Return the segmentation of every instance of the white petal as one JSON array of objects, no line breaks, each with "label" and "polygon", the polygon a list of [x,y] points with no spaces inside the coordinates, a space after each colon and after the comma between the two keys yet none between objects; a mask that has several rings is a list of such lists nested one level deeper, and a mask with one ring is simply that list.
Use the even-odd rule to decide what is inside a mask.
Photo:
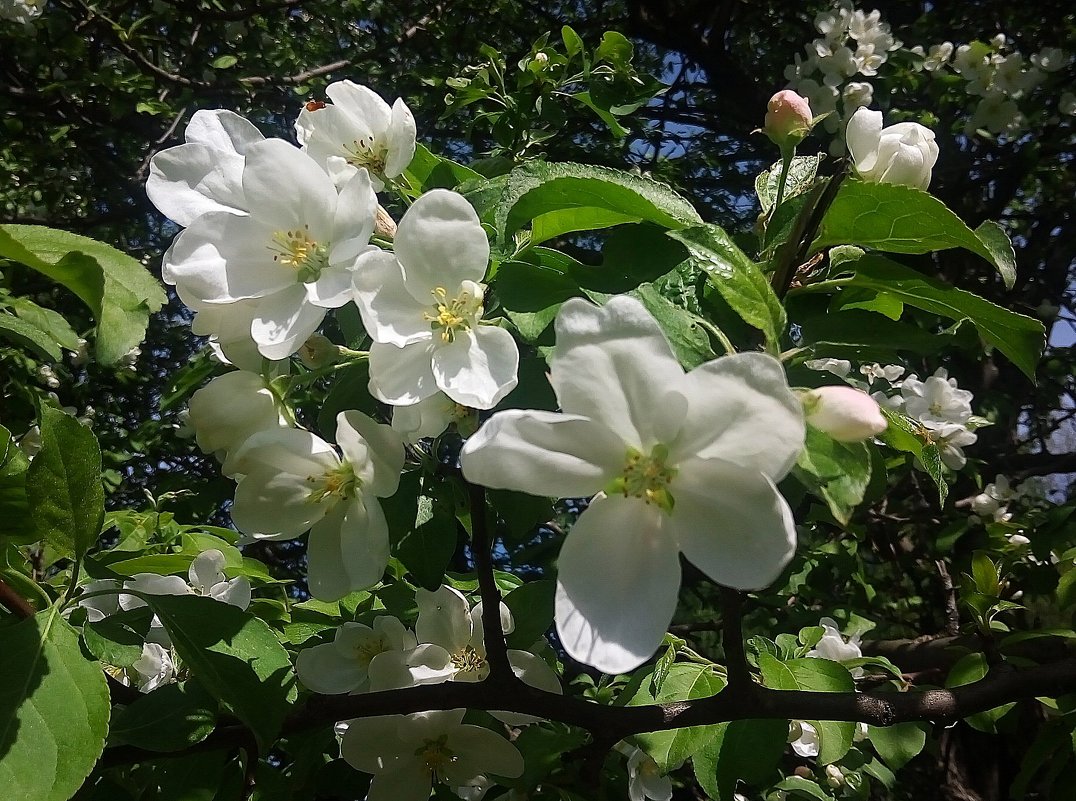
[{"label": "white petal", "polygon": [[567,653],[577,660],[610,674],[624,673],[642,664],[658,648],[675,610],[680,582],[680,569],[676,542],[668,530],[664,511],[633,498],[598,496],[570,531],[558,558],[558,580],[555,608],[556,628]]},{"label": "white petal", "polygon": [[583,299],[570,299],[562,305],[555,322],[556,344],[551,365],[550,380],[564,412],[588,416],[618,434],[627,443],[646,451],[660,440],[658,433],[668,430],[667,411],[661,397],[683,380],[684,373],[655,320],[640,302],[628,296],[616,296],[600,308]]},{"label": "white petal", "polygon": [[[187,595],[191,593],[190,587],[182,577],[176,576],[166,576],[150,573],[137,573],[123,584],[123,588],[135,590],[148,595]],[[144,606],[146,602],[136,596],[124,593],[119,595],[118,603],[120,608],[126,611]]]},{"label": "white petal", "polygon": [[387,252],[378,250],[366,253],[359,257],[352,275],[354,298],[367,331],[375,342],[401,346],[432,338],[430,322],[423,315],[433,309],[433,295],[418,300],[407,290],[400,265],[395,256]]},{"label": "white petal", "polygon": [[316,281],[305,284],[305,297],[308,302],[316,306],[326,309],[330,309],[342,307],[352,300],[352,271],[341,267],[329,267],[322,270]]},{"label": "white petal", "polygon": [[438,387],[453,400],[462,405],[482,410],[492,408],[517,385],[519,354],[514,338],[507,330],[491,326],[480,326],[474,330],[458,334],[452,343],[436,344],[432,354],[432,368]]},{"label": "white petal", "polygon": [[304,479],[312,475],[318,476],[338,466],[339,459],[331,445],[312,433],[301,429],[275,429],[256,433],[247,440],[236,454],[238,472],[245,474],[263,466]]},{"label": "white petal", "polygon": [[252,123],[234,112],[227,110],[199,110],[194,113],[185,130],[185,141],[189,143],[198,143],[222,152],[244,155],[252,145],[264,140],[264,136]]},{"label": "white petal", "polygon": [[326,94],[338,108],[351,117],[353,124],[358,123],[367,129],[371,135],[380,138],[389,126],[391,118],[391,112],[387,103],[376,93],[367,87],[347,80],[328,85]]},{"label": "white petal", "polygon": [[370,691],[374,692],[383,690],[396,689],[417,685],[441,683],[450,680],[456,672],[449,653],[440,646],[432,644],[422,644],[409,651],[390,651],[379,654],[371,661],[369,669]]},{"label": "white petal", "polygon": [[198,144],[185,144],[163,150],[152,158],[146,185],[146,193],[157,209],[180,226],[188,226],[199,216],[208,212],[244,212],[246,204],[241,182],[244,160],[242,156],[220,152]]},{"label": "white petal", "polygon": [[369,364],[370,374],[369,391],[377,399],[386,403],[405,406],[414,404],[438,392],[432,367],[432,334],[430,339],[419,341],[401,348],[376,342],[370,347]]},{"label": "white petal", "polygon": [[484,277],[489,257],[489,243],[474,208],[460,194],[442,189],[434,189],[418,198],[400,220],[394,242],[396,256],[401,264],[409,290],[417,297],[427,297],[437,286],[453,290],[466,280],[480,282]]},{"label": "white petal", "polygon": [[284,359],[297,351],[311,334],[317,330],[324,318],[326,310],[308,302],[305,285],[296,284],[286,289],[260,299],[255,316],[251,324],[251,336],[258,346],[259,352],[266,358],[273,360]]},{"label": "white petal", "polygon": [[457,590],[448,586],[441,586],[437,591],[430,591],[420,588],[416,590],[416,601],[419,611],[415,631],[420,642],[439,645],[451,653],[456,653],[464,649],[471,641],[472,625],[481,625],[479,620],[472,622],[470,606],[465,596]]},{"label": "white petal", "polygon": [[756,471],[718,460],[695,460],[681,464],[681,473],[670,487],[676,504],[670,517],[681,550],[686,558],[719,584],[743,590],[762,589],[775,580],[794,555],[796,544],[795,522],[787,503],[768,477]]},{"label": "white petal", "polygon": [[673,465],[695,454],[703,458],[717,458],[758,470],[776,480],[784,477],[791,468],[803,446],[805,434],[802,406],[788,385],[784,370],[778,360],[762,353],[746,353],[720,358],[701,365],[686,376],[678,386],[689,405],[677,441],[669,445]]},{"label": "white petal", "polygon": [[465,784],[479,774],[490,773],[511,778],[520,776],[524,768],[524,761],[518,750],[502,736],[482,727],[471,725],[462,725],[449,733],[446,744],[457,756],[457,760],[445,768],[445,783],[457,786]]},{"label": "white petal", "polygon": [[[540,657],[526,651],[509,649],[508,656],[513,672],[519,679],[530,686],[555,694],[562,694],[563,690],[556,672]],[[538,722],[543,718],[518,713],[499,711],[490,712],[499,720],[511,726],[520,726]]]},{"label": "white petal", "polygon": [[849,120],[846,129],[846,142],[855,163],[856,168],[861,172],[868,172],[874,167],[882,126],[882,115],[880,111],[873,111],[864,107],[857,110]]},{"label": "white petal", "polygon": [[341,756],[354,768],[365,773],[378,774],[390,768],[405,756],[413,756],[414,746],[401,740],[398,734],[400,722],[405,720],[402,715],[361,718],[351,721],[341,740]]},{"label": "white petal", "polygon": [[344,562],[341,529],[344,517],[344,506],[338,505],[311,530],[307,548],[308,586],[313,597],[324,601],[334,601],[350,593],[353,588],[348,569]]},{"label": "white petal", "polygon": [[232,453],[250,436],[259,431],[280,427],[286,424],[277,407],[275,397],[260,374],[246,371],[235,371],[216,377],[192,395],[189,404],[190,421],[195,430],[196,439],[200,448],[207,453],[222,452],[225,457]]},{"label": "white petal", "polygon": [[251,469],[243,475],[236,489],[235,499],[230,511],[232,519],[239,530],[249,534],[277,534],[284,539],[298,536],[322,519],[329,510],[330,501],[319,503],[309,503],[311,485],[302,477],[280,472],[270,466],[259,465]]},{"label": "white petal", "polygon": [[409,109],[402,99],[398,98],[394,103],[391,110],[391,122],[386,132],[387,142],[387,157],[385,167],[385,175],[390,178],[394,177],[400,174],[408,167],[414,156],[416,148],[416,126],[414,118]]},{"label": "white petal", "polygon": [[338,195],[333,182],[310,156],[283,140],[269,139],[253,145],[248,149],[243,177],[243,187],[251,213],[270,229],[287,231],[308,224],[314,238],[330,233]]},{"label": "white petal", "polygon": [[341,559],[347,570],[351,584],[350,591],[365,589],[379,582],[383,576],[388,563],[390,546],[387,522],[379,502],[371,493],[365,493],[346,506],[346,514],[341,529]]},{"label": "white petal", "polygon": [[355,243],[365,246],[373,235],[377,205],[376,195],[372,187],[369,173],[365,170],[359,170],[340,189],[335,211],[332,240],[334,245],[331,260],[334,264],[340,260],[353,258],[356,254]]},{"label": "white petal", "polygon": [[[340,413],[337,417],[336,439],[345,457],[356,466],[361,458],[368,459],[372,465],[371,475],[364,480],[369,481],[369,490],[378,497],[387,497],[394,494],[399,484],[399,476],[405,461],[404,446],[399,434],[386,425],[378,423],[360,412],[352,410]],[[357,446],[364,444],[363,449]]]},{"label": "white petal", "polygon": [[215,585],[223,581],[225,577],[222,569],[225,563],[224,553],[216,549],[210,549],[199,554],[192,563],[188,572],[189,581],[190,585],[203,594]]},{"label": "white petal", "polygon": [[297,674],[300,680],[308,689],[320,694],[340,694],[355,691],[366,681],[367,676],[358,659],[350,656],[336,648],[334,644],[324,644],[305,649],[298,654],[295,665]]},{"label": "white petal", "polygon": [[443,433],[454,420],[456,412],[456,404],[442,393],[438,392],[414,405],[393,407],[391,427],[409,442],[414,443],[425,437],[436,437]]},{"label": "white petal", "polygon": [[243,610],[249,607],[251,599],[251,587],[249,581],[244,577],[240,576],[230,580],[221,582],[210,588],[208,595],[216,600],[236,607]]},{"label": "white petal", "polygon": [[508,410],[494,415],[465,443],[460,456],[463,472],[468,481],[492,488],[517,490],[540,496],[561,497],[581,497],[596,494],[623,468],[627,447],[618,437],[603,426],[583,417],[540,411]]}]

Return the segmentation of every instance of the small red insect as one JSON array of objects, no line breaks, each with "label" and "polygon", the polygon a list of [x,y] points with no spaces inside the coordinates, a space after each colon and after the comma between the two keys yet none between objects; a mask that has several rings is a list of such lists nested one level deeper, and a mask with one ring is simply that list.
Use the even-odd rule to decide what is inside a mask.
[{"label": "small red insect", "polygon": [[305,105],[306,110],[311,112],[325,108],[327,104],[325,102],[318,100],[309,100]]}]

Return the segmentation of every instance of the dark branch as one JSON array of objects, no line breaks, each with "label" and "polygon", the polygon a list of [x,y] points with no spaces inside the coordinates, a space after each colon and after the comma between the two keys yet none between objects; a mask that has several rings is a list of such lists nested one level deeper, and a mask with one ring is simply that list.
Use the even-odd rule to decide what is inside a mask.
[{"label": "dark branch", "polygon": [[482,622],[487,659],[491,676],[496,679],[509,680],[514,677],[507,655],[507,648],[500,621],[501,596],[494,577],[492,561],[492,539],[488,530],[485,492],[484,488],[468,483],[472,532],[471,548],[477,574],[483,607]]}]

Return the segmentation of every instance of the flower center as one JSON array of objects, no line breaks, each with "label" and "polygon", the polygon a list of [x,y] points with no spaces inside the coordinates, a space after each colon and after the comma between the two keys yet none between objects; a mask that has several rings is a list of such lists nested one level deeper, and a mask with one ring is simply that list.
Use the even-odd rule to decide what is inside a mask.
[{"label": "flower center", "polygon": [[369,665],[373,658],[382,653],[389,651],[390,649],[381,636],[366,640],[354,648],[355,659],[364,665]]},{"label": "flower center", "polygon": [[436,739],[424,741],[423,745],[415,751],[416,756],[420,757],[434,780],[444,775],[445,769],[450,765],[458,760],[458,756],[447,746],[447,735],[442,735]]},{"label": "flower center", "polygon": [[458,294],[450,299],[445,287],[437,287],[431,292],[434,298],[433,311],[424,314],[423,319],[430,322],[432,331],[439,332],[443,343],[452,343],[458,331],[468,331],[475,325],[484,311],[482,285],[467,281],[463,284]]},{"label": "flower center", "polygon": [[304,225],[302,229],[274,232],[269,249],[274,252],[273,260],[296,270],[300,282],[309,283],[318,280],[323,269],[328,266],[328,246],[313,239],[310,234],[308,225]]},{"label": "flower center", "polygon": [[319,476],[307,476],[306,481],[313,486],[311,491],[307,498],[308,503],[320,503],[328,498],[333,497],[343,500],[353,497],[361,482],[355,474],[350,463],[345,462]]},{"label": "flower center", "polygon": [[484,656],[478,653],[476,649],[469,645],[460,651],[452,655],[452,663],[458,672],[472,672],[476,673],[484,669],[486,665],[486,660]]},{"label": "flower center", "polygon": [[383,175],[386,166],[387,154],[387,147],[383,144],[379,144],[372,136],[368,138],[361,138],[354,140],[350,145],[346,144],[343,147],[346,161],[353,166],[368,169],[372,174]]},{"label": "flower center", "polygon": [[668,447],[659,443],[653,447],[650,454],[646,455],[634,448],[628,448],[622,473],[605,488],[605,493],[641,498],[648,504],[652,503],[667,512],[671,512],[674,505],[674,499],[668,488],[679,469],[667,465]]}]

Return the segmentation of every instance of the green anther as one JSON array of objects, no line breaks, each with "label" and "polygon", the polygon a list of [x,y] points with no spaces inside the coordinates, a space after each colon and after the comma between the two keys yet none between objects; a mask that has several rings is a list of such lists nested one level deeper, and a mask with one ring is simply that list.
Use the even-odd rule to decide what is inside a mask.
[{"label": "green anther", "polygon": [[307,476],[306,481],[315,486],[305,501],[313,504],[320,503],[327,498],[334,497],[343,500],[353,497],[362,483],[355,474],[350,463],[345,462],[337,467],[328,471],[320,476]]},{"label": "green anther", "polygon": [[667,446],[659,444],[654,446],[648,456],[634,448],[628,448],[622,473],[607,485],[604,490],[607,495],[621,494],[625,497],[635,497],[643,499],[648,504],[652,503],[667,512],[671,512],[674,505],[674,498],[668,488],[679,469],[665,465],[669,455]]},{"label": "green anther", "polygon": [[273,260],[285,266],[294,268],[301,283],[309,283],[318,280],[322,271],[328,266],[328,248],[325,244],[319,243],[310,236],[309,227],[304,225],[302,229],[274,232],[269,249],[274,252]]}]

